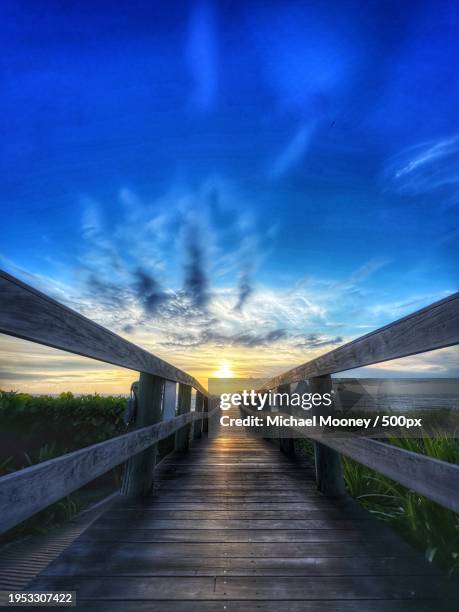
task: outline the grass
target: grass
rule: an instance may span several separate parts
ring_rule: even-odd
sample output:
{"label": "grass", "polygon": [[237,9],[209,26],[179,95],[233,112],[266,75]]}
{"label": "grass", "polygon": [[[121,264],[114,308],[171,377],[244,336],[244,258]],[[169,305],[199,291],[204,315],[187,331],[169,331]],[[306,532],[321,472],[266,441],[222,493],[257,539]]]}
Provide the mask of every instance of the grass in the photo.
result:
{"label": "grass", "polygon": [[[445,508],[373,470],[345,457],[343,461],[343,473],[348,493],[376,517],[389,523],[406,539],[423,552],[427,560],[438,562],[451,573],[459,571],[459,515]],[[459,463],[459,445],[458,440],[444,436],[422,439],[391,438],[387,441],[400,448],[452,463]],[[312,453],[312,444],[306,440],[300,440],[301,447],[308,453]]]}
{"label": "grass", "polygon": [[[97,395],[74,396],[70,393],[64,393],[58,396],[33,396],[28,394],[0,391],[0,476],[50,459],[123,433],[125,429],[123,415],[126,398],[122,397],[104,397]],[[46,532],[66,522],[87,506],[101,499],[120,486],[122,472],[122,468],[118,467],[70,495],[33,516],[2,536],[0,542],[4,542],[34,534]]]}

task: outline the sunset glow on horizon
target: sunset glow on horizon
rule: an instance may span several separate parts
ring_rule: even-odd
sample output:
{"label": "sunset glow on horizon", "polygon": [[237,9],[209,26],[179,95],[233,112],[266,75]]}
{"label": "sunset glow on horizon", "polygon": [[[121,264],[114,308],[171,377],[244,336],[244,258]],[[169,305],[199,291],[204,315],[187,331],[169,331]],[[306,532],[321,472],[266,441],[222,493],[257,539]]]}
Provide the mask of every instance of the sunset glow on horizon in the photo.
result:
{"label": "sunset glow on horizon", "polygon": [[236,377],[228,362],[224,361],[220,365],[219,369],[213,373],[213,376],[217,378],[232,378]]}

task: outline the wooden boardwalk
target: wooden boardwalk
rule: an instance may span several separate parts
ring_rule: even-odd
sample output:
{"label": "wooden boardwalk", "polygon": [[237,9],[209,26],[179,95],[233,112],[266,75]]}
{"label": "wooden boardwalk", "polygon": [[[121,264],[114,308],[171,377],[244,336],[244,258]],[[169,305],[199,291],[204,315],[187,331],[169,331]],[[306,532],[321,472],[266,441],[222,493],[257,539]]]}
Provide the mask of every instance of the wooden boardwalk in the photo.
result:
{"label": "wooden boardwalk", "polygon": [[145,499],[124,499],[106,512],[30,585],[30,590],[77,590],[79,607],[97,610],[320,610],[372,610],[442,610],[449,603],[438,599],[446,593],[442,578],[390,529],[367,513],[351,500],[338,501],[325,497],[317,491],[312,467],[290,460],[271,442],[258,438],[221,432],[218,437],[206,439],[193,445],[188,453],[172,453],[157,467],[155,494]]}
{"label": "wooden boardwalk", "polygon": [[[459,597],[452,585],[386,526],[343,495],[342,456],[348,457],[378,472],[451,511],[459,512],[459,466],[364,437],[323,438],[308,430],[307,435],[315,444],[315,470],[295,456],[292,437],[270,442],[241,432],[220,431],[210,439],[205,432],[218,414],[218,400],[192,376],[0,270],[0,332],[132,370],[141,374],[132,389],[127,432],[121,435],[0,477],[0,534],[7,531],[115,467],[125,463],[121,500],[101,515],[28,586],[29,590],[77,591],[78,608],[99,611],[225,611],[278,610],[320,612],[410,610],[459,610]],[[459,344],[459,292],[270,379],[260,388],[290,393],[302,384],[311,392],[332,392],[332,374]],[[154,470],[157,444],[168,439],[175,450]],[[16,577],[22,579],[31,566],[26,558]],[[32,565],[44,557],[38,550]]]}

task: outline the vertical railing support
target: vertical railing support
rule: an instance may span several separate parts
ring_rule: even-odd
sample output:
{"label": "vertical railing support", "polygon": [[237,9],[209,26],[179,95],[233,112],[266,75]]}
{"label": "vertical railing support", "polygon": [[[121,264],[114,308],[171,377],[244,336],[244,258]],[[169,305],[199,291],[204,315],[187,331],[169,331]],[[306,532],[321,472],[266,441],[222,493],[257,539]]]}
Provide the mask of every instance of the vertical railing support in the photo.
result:
{"label": "vertical railing support", "polygon": [[[176,414],[177,392],[177,384],[175,381],[165,380],[163,398],[162,421],[168,421],[175,418]],[[158,443],[158,450],[162,458],[174,450],[175,440],[175,434],[172,434]]]}
{"label": "vertical railing support", "polygon": [[175,411],[176,409],[176,403],[177,383],[166,379],[164,388],[163,407],[163,420],[166,421],[173,419],[176,415]]}
{"label": "vertical railing support", "polygon": [[[194,439],[198,439],[202,437],[202,428],[203,422],[202,418],[195,420],[193,425],[194,435]],[[197,414],[198,413],[203,411],[203,401],[204,397],[201,392],[197,391],[196,394],[195,410]]]}
{"label": "vertical railing support", "polygon": [[[185,384],[179,383],[178,400],[178,416],[190,412],[191,406],[191,386]],[[191,427],[189,423],[176,432],[175,437],[175,451],[184,451],[188,450],[189,446],[190,435]]]}
{"label": "vertical railing support", "polygon": [[[208,433],[209,429],[209,425],[207,416],[203,418],[202,429],[203,433]],[[208,397],[204,396],[203,399],[203,412],[207,413],[208,415],[209,409],[209,401]]]}
{"label": "vertical railing support", "polygon": [[[319,442],[315,442],[315,466],[317,487],[319,491],[328,496],[338,497],[345,495],[345,488],[342,467],[341,455],[336,451]],[[311,379],[311,393],[330,393],[332,390],[332,380],[330,375],[316,377]]]}
{"label": "vertical railing support", "polygon": [[[157,446],[156,444],[134,456],[127,462],[121,490],[122,494],[128,496],[146,496],[152,491],[154,470],[156,459]],[[161,413],[164,379],[150,374],[142,373],[140,375],[137,396],[137,406],[135,418],[135,428],[139,428],[154,424],[161,420]]]}
{"label": "vertical railing support", "polygon": [[[280,450],[285,454],[292,457],[295,453],[294,446],[294,439],[286,437],[285,432],[281,427],[281,434],[279,440]],[[290,384],[285,384],[279,386],[276,391],[283,394],[286,393],[290,395]],[[281,412],[286,412],[291,413],[291,411],[288,407],[287,409],[280,407]]]}

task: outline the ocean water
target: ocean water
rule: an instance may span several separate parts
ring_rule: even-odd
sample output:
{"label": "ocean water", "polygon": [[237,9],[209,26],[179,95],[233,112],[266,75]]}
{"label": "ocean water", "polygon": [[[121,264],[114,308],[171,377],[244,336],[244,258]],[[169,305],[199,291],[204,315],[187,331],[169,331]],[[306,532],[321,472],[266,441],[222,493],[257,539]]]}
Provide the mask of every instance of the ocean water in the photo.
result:
{"label": "ocean water", "polygon": [[338,408],[349,409],[402,411],[437,409],[450,409],[459,410],[459,379],[350,379],[338,378],[333,380],[333,387],[336,404]]}

